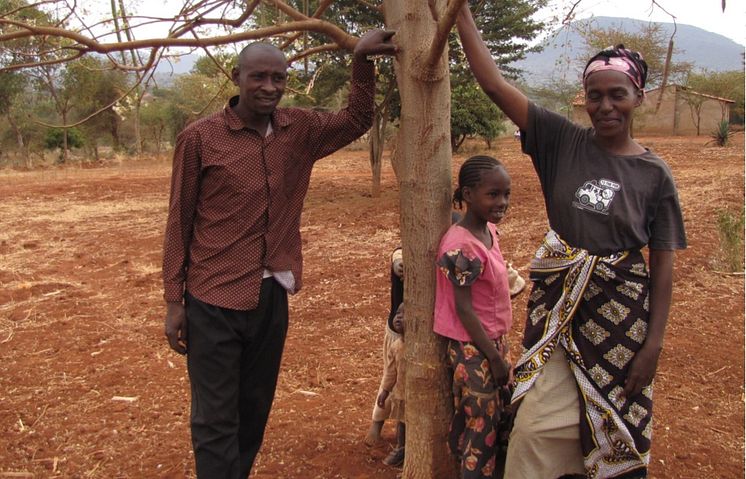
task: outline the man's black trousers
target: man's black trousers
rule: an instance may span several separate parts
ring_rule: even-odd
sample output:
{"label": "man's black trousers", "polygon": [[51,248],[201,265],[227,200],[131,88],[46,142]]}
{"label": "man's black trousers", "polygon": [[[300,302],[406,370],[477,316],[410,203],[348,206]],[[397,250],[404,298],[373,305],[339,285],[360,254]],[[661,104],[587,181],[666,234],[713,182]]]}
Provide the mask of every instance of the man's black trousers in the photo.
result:
{"label": "man's black trousers", "polygon": [[256,309],[247,312],[208,305],[186,294],[187,333],[187,364],[191,387],[191,429],[197,476],[201,479],[245,479],[249,474],[262,442],[275,391],[288,323],[288,310],[287,293],[272,277],[262,281],[259,303]]}

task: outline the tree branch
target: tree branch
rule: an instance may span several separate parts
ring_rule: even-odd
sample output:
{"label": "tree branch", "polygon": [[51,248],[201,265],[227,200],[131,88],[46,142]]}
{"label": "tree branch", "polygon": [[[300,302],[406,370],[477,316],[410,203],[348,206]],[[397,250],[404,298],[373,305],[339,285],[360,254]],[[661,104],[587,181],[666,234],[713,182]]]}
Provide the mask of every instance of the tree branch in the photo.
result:
{"label": "tree branch", "polygon": [[70,39],[78,44],[70,46],[87,52],[106,53],[125,51],[132,49],[176,47],[189,47],[200,48],[204,46],[215,46],[270,37],[284,33],[307,30],[323,34],[334,40],[340,47],[352,51],[358,39],[331,23],[317,19],[311,19],[296,21],[230,34],[199,39],[177,38],[168,38],[150,39],[111,43],[102,43],[76,32],[57,27],[53,27],[32,25],[5,19],[0,19],[0,25],[10,25],[18,28],[19,30],[0,35],[0,42],[39,36],[46,36]]}
{"label": "tree branch", "polygon": [[448,4],[444,13],[438,22],[436,31],[425,65],[433,68],[439,61],[448,40],[448,36],[456,20],[458,12],[467,0],[451,0]]}
{"label": "tree branch", "polygon": [[230,81],[229,79],[224,82],[216,93],[204,106],[200,111],[196,112],[192,111],[191,113],[198,117],[221,95]]}
{"label": "tree branch", "polygon": [[[256,8],[261,2],[261,0],[252,0],[246,7],[239,17],[234,19],[212,18],[206,18],[199,16],[183,25],[169,34],[170,37],[178,37],[184,33],[198,26],[203,25],[212,24],[239,27],[249,18]],[[218,7],[220,5],[216,5],[213,9]]]}
{"label": "tree branch", "polygon": [[3,67],[0,67],[0,72],[7,72],[25,69],[58,64],[69,62],[75,60],[84,56],[86,52],[78,49],[75,54],[65,57],[48,60],[14,64]]}
{"label": "tree branch", "polygon": [[[328,7],[334,0],[323,0],[319,5],[316,11],[313,13],[312,18],[319,18]],[[302,36],[302,33],[296,33],[286,40],[279,48],[283,50],[295,41]]]}
{"label": "tree branch", "polygon": [[577,7],[581,2],[583,0],[576,0],[572,5],[562,21],[561,20],[561,25],[567,25],[572,22],[574,16],[574,12]]}
{"label": "tree branch", "polygon": [[428,7],[430,11],[433,21],[438,22],[439,18],[439,14],[438,13],[436,4],[436,0],[428,0]]}
{"label": "tree branch", "polygon": [[331,43],[310,48],[288,59],[288,63],[292,63],[317,53],[340,50],[341,48],[337,43]]}
{"label": "tree branch", "polygon": [[[205,53],[225,76],[230,81],[232,77],[230,73],[226,71],[222,64],[216,60],[207,47],[203,46],[202,49]],[[191,32],[196,39],[200,39],[197,34],[193,29]]]}

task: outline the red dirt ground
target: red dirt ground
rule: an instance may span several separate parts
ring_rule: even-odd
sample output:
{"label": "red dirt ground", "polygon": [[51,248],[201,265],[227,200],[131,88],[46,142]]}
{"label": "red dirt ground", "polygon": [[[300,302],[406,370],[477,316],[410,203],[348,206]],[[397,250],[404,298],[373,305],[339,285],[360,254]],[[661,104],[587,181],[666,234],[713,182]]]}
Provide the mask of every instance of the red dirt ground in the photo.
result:
{"label": "red dirt ground", "polygon": [[[0,478],[178,478],[194,476],[188,426],[189,396],[184,359],[169,350],[163,336],[160,273],[162,235],[167,208],[170,163],[155,160],[89,169],[74,168],[26,172],[0,171],[0,362]],[[388,304],[388,254],[398,242],[398,191],[390,167],[384,168],[381,198],[371,198],[366,152],[342,152],[317,164],[303,217],[306,274],[304,291],[291,299],[291,324],[276,400],[254,478],[395,478],[399,471],[380,464],[395,439],[391,424],[384,429],[385,444],[371,450],[362,444],[380,375],[382,330]],[[744,276],[719,273],[717,212],[726,208],[740,211],[744,201],[744,147],[742,134],[727,148],[704,147],[705,138],[644,138],[643,142],[670,162],[680,189],[690,248],[677,255],[673,306],[657,380],[651,478],[727,478],[744,477]],[[529,163],[512,139],[504,139],[491,152],[505,161],[513,177],[513,206],[501,228],[503,251],[523,273],[546,225],[538,184]],[[516,300],[514,337],[521,337],[526,294]],[[453,171],[466,157],[458,154]]]}

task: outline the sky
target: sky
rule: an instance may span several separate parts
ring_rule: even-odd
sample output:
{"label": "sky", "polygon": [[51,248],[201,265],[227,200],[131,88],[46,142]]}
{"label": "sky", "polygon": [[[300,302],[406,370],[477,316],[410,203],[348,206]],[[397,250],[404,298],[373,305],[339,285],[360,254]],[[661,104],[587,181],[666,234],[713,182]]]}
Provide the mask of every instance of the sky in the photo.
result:
{"label": "sky", "polygon": [[[672,23],[672,18],[667,12],[675,16],[677,24],[685,24],[695,26],[727,37],[742,45],[746,45],[746,0],[726,0],[726,8],[724,14],[721,7],[721,0],[655,0],[655,3],[665,10],[653,5],[652,0],[581,0],[575,10],[577,20],[594,16],[601,16],[622,17]],[[541,12],[543,19],[547,19],[554,15],[565,15],[574,2],[569,0],[552,0],[550,7]]]}

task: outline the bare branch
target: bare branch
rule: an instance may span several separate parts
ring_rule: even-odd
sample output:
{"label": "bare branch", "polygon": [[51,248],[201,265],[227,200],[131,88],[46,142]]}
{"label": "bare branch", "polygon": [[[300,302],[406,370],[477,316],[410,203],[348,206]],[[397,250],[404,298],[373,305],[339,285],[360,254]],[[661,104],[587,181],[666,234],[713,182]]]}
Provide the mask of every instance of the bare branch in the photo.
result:
{"label": "bare branch", "polygon": [[77,59],[85,55],[85,51],[76,51],[75,55],[49,60],[13,64],[0,68],[0,72],[6,72],[25,69],[58,64],[69,62]]}
{"label": "bare branch", "polygon": [[374,117],[376,117],[383,112],[387,108],[395,90],[397,83],[395,78],[391,78],[389,81],[386,92],[384,98],[381,103],[376,106],[374,113]]}
{"label": "bare branch", "polygon": [[567,25],[573,21],[574,16],[574,12],[577,7],[581,2],[583,0],[576,0],[572,5],[571,7],[561,22],[562,25]]}
{"label": "bare branch", "polygon": [[[317,9],[312,16],[312,18],[319,18],[328,7],[334,0],[323,0],[319,5]],[[283,50],[303,35],[300,32],[293,35],[284,42],[280,47],[281,50]]]}
{"label": "bare branch", "polygon": [[653,8],[656,7],[671,17],[674,24],[676,24],[676,16],[672,14],[669,12],[664,8],[655,0],[651,0],[651,14]]}
{"label": "bare branch", "polygon": [[327,44],[310,48],[288,59],[288,63],[292,63],[312,55],[323,52],[340,50],[341,48],[338,44],[334,43],[330,43],[332,44]]}
{"label": "bare branch", "polygon": [[214,96],[208,101],[200,111],[196,112],[192,111],[191,113],[195,115],[195,116],[199,116],[203,114],[206,109],[221,95],[230,81],[230,79],[226,79],[221,86]]}
{"label": "bare branch", "polygon": [[434,0],[428,0],[428,7],[430,11],[433,21],[438,22],[439,18],[439,15],[437,10],[436,1]]}
{"label": "bare branch", "polygon": [[306,30],[323,34],[329,37],[342,48],[352,51],[358,39],[329,22],[316,19],[297,21],[230,34],[199,39],[177,38],[166,38],[150,39],[111,43],[102,43],[76,32],[57,27],[37,26],[0,18],[0,25],[10,25],[18,28],[19,30],[0,35],[0,42],[37,36],[45,36],[70,39],[78,44],[70,46],[87,52],[107,53],[124,51],[132,49],[177,47],[189,47],[200,48],[204,46],[214,46],[265,38],[289,32],[294,32]]}
{"label": "bare branch", "polygon": [[[229,80],[231,80],[231,74],[224,69],[223,65],[219,62],[215,58],[211,53],[207,47],[202,47],[202,49],[205,53],[225,76]],[[195,39],[199,39],[197,33],[192,29],[192,33]]]}
{"label": "bare branch", "polygon": [[[240,16],[234,19],[214,18],[206,18],[199,16],[185,24],[179,28],[171,32],[169,36],[174,37],[178,37],[187,31],[201,25],[213,24],[220,25],[225,25],[235,27],[241,26],[251,15],[259,4],[261,3],[261,0],[253,0],[247,4],[246,9],[242,12]],[[218,5],[208,11],[211,11],[219,6]]]}
{"label": "bare branch", "polygon": [[318,77],[323,70],[327,63],[323,63],[317,67],[314,72],[305,89],[305,96],[309,96],[311,91],[313,88]]}
{"label": "bare branch", "polygon": [[664,93],[666,88],[671,66],[671,62],[674,45],[674,38],[677,32],[677,26],[676,17],[667,11],[658,4],[656,0],[652,0],[652,6],[656,6],[671,17],[673,22],[674,28],[669,40],[668,48],[663,70],[663,76],[655,109],[655,113],[658,113],[661,106]]}
{"label": "bare branch", "polygon": [[467,0],[452,0],[447,6],[442,16],[438,22],[435,36],[431,45],[427,61],[425,65],[433,67],[438,63],[448,40],[448,36],[456,20],[458,12]]}

